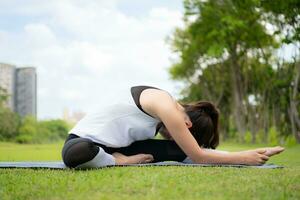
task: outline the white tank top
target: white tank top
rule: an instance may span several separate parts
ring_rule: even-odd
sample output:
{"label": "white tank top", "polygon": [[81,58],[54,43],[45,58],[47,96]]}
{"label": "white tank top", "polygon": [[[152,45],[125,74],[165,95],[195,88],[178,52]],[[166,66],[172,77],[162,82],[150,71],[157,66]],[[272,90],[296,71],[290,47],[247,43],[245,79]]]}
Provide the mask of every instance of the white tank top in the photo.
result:
{"label": "white tank top", "polygon": [[[141,109],[137,105],[131,93],[131,88],[127,88],[125,92],[125,96],[126,98],[106,106],[98,109],[91,113],[89,113],[78,122],[69,132],[69,134],[72,133],[84,138],[88,138],[97,143],[103,144],[109,147],[123,147],[128,146],[135,141],[149,139],[155,137],[156,129],[157,124],[162,121],[151,116]],[[152,87],[150,86],[140,86],[143,87]]]}

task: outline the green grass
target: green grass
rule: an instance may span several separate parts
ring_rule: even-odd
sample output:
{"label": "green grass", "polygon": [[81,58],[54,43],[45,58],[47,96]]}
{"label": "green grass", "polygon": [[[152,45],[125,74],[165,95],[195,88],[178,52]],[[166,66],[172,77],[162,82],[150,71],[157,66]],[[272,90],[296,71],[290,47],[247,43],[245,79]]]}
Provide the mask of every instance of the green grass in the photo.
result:
{"label": "green grass", "polygon": [[[83,200],[93,199],[193,199],[300,199],[300,144],[298,146],[287,148],[285,152],[270,159],[268,163],[273,163],[282,165],[286,168],[280,169],[256,169],[234,168],[211,168],[171,166],[167,167],[123,167],[107,168],[95,170],[80,171],[70,170],[56,170],[42,169],[38,170],[28,169],[0,169],[0,199],[85,199]],[[33,145],[24,145],[8,143],[0,143],[0,161],[45,160],[60,160],[60,152],[63,142],[55,144]],[[261,145],[241,145],[226,143],[220,149],[234,151],[261,147]]]}

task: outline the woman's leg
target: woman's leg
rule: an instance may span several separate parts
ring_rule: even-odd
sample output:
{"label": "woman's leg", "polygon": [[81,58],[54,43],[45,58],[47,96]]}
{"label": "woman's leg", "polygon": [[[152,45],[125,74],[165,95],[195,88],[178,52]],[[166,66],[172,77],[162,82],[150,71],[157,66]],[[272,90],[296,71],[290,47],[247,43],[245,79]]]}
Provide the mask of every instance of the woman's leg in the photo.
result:
{"label": "woman's leg", "polygon": [[[137,141],[131,144],[130,146],[121,148],[112,148],[108,151],[113,152],[118,152],[128,156],[142,153],[149,154],[153,155],[154,159],[153,162],[170,161],[176,161],[188,163],[192,163],[191,158],[190,160],[177,144],[175,141],[171,140],[148,139],[148,140]],[[229,152],[226,151],[217,150],[211,149],[207,149],[203,148],[204,151],[213,151],[225,154]]]}
{"label": "woman's leg", "polygon": [[91,140],[86,138],[74,137],[70,139],[73,136],[69,136],[64,145],[62,152],[62,157],[64,162],[66,166],[73,168],[93,168],[110,165],[115,165],[115,158],[111,155],[107,153],[100,147],[94,144]]}
{"label": "woman's leg", "polygon": [[[148,139],[150,140],[137,141],[133,143],[128,147],[116,148],[108,148],[107,151],[108,153],[118,152],[127,156],[129,156],[143,153],[145,154],[149,154],[153,155],[154,159],[152,162],[169,161],[176,161],[188,163],[193,163],[193,161],[185,155],[185,154],[181,149],[176,143],[175,141],[171,140],[166,140]],[[253,151],[260,152],[264,150],[263,154],[270,157],[283,151],[285,149],[281,147],[268,147],[264,148],[250,150],[246,151]],[[226,154],[230,152],[226,151],[211,149],[201,148],[205,151],[211,151],[222,154]]]}
{"label": "woman's leg", "polygon": [[133,143],[129,146],[128,147],[116,148],[110,148],[109,150],[111,153],[116,152],[118,152],[127,156],[129,156],[139,154],[150,154],[152,155],[154,159],[152,162],[169,161],[183,161],[186,157],[185,153],[181,150],[181,148],[177,145],[175,141],[169,140],[148,139],[148,140],[137,141]]}

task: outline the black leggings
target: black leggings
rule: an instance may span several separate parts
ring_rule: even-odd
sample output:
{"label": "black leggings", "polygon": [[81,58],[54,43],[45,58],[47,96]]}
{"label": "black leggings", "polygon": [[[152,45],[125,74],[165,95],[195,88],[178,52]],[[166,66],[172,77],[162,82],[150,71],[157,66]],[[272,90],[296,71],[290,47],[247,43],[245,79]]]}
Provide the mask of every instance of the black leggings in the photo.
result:
{"label": "black leggings", "polygon": [[111,154],[115,152],[118,152],[128,156],[142,153],[147,154],[153,155],[154,159],[152,162],[169,161],[182,161],[186,158],[185,154],[176,143],[175,141],[167,140],[152,139],[137,141],[126,147],[116,148],[108,147],[102,144],[96,143],[91,140],[86,138],[82,138],[74,134],[69,134],[65,142],[62,152],[62,157],[65,164],[69,167],[76,167],[76,166],[91,160],[96,156],[99,151],[98,146],[102,148],[107,153]]}

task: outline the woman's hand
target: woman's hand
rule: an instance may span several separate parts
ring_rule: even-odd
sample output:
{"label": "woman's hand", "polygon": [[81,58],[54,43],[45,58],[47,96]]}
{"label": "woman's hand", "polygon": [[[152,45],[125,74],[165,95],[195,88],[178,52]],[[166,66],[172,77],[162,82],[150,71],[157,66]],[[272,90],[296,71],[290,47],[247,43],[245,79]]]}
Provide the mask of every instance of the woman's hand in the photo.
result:
{"label": "woman's hand", "polygon": [[256,150],[252,150],[237,152],[234,153],[237,154],[238,160],[237,158],[238,163],[236,164],[256,165],[261,165],[268,161],[269,157],[270,156],[265,155],[266,151],[265,149],[260,149]]}
{"label": "woman's hand", "polygon": [[116,165],[134,164],[139,164],[152,162],[154,159],[152,155],[150,154],[138,154],[130,156],[127,156],[117,152],[116,152],[111,155],[115,158]]}
{"label": "woman's hand", "polygon": [[284,148],[280,146],[275,146],[277,147],[268,147],[256,149],[257,150],[266,150],[266,152],[264,154],[270,157],[274,155],[278,154],[284,151]]}

